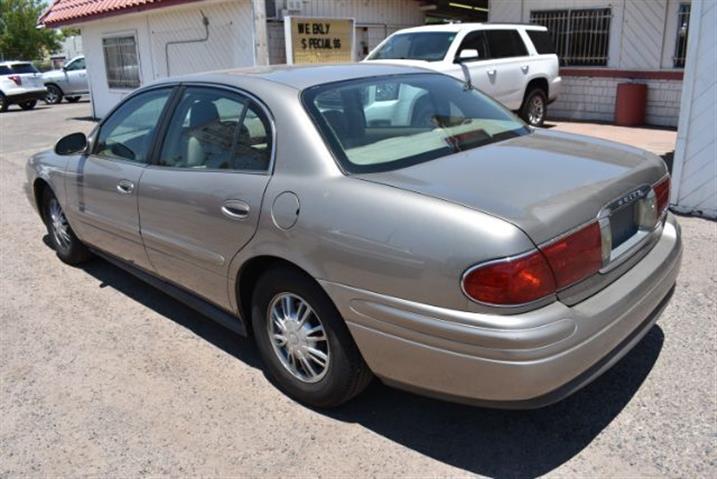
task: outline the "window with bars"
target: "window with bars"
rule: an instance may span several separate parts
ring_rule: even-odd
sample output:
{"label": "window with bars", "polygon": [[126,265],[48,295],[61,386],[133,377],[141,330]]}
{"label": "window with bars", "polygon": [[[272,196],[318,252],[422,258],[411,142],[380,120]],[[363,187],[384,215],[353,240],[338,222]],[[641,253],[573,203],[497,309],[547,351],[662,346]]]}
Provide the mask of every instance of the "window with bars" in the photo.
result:
{"label": "window with bars", "polygon": [[685,60],[687,52],[687,46],[691,5],[688,3],[683,3],[679,5],[678,16],[678,21],[674,55],[673,60],[673,64],[675,68],[683,68],[685,65]]}
{"label": "window with bars", "polygon": [[105,63],[107,80],[109,88],[126,89],[133,89],[140,86],[139,66],[136,39],[135,35],[127,35],[125,36],[116,36],[104,38],[102,40]]}
{"label": "window with bars", "polygon": [[599,8],[597,9],[571,9],[531,11],[530,22],[547,27],[556,49],[561,65],[572,66],[606,66],[608,61],[609,38],[610,34],[611,8]]}

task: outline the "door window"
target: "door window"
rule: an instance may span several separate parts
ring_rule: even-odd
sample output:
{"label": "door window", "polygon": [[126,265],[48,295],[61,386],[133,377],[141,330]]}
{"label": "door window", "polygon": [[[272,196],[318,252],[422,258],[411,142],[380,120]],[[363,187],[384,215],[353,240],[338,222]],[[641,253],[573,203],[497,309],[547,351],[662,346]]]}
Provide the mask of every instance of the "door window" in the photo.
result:
{"label": "door window", "polygon": [[68,71],[84,70],[86,68],[85,64],[85,60],[83,57],[72,62],[66,66],[65,70]]}
{"label": "door window", "polygon": [[470,49],[475,49],[478,53],[478,58],[482,60],[489,59],[484,31],[474,31],[465,36],[457,52],[456,57],[457,59],[463,50]]}
{"label": "door window", "polygon": [[120,106],[101,126],[94,151],[96,155],[139,163],[148,163],[154,133],[163,110],[171,93],[171,89],[162,89],[148,92],[132,97]]}
{"label": "door window", "polygon": [[160,156],[159,165],[168,167],[197,169],[255,171],[266,171],[269,167],[272,147],[271,128],[268,120],[259,106],[250,99],[235,93],[209,88],[190,88],[186,90],[171,119]]}
{"label": "door window", "polygon": [[517,30],[486,30],[485,33],[490,53],[491,58],[504,58],[522,56],[526,56],[528,53],[524,43]]}

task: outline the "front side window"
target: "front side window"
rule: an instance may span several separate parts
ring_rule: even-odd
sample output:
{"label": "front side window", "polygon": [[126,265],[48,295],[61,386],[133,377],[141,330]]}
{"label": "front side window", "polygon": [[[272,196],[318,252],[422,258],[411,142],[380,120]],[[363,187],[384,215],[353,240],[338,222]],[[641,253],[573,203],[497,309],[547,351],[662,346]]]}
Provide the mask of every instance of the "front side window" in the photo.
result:
{"label": "front side window", "polygon": [[128,35],[126,36],[116,36],[104,38],[102,41],[108,87],[119,89],[132,89],[140,87],[139,60],[135,35]]}
{"label": "front side window", "polygon": [[171,89],[161,89],[140,94],[131,98],[115,110],[100,128],[94,151],[96,155],[144,164],[148,162],[155,130],[170,94]]}
{"label": "front side window", "polygon": [[484,31],[475,31],[466,35],[461,44],[456,54],[456,58],[459,58],[460,53],[464,50],[471,49],[478,51],[478,59],[489,59],[489,54],[487,48]]}
{"label": "front side window", "polygon": [[528,54],[524,43],[518,31],[506,29],[507,30],[486,30],[485,33],[491,58],[507,58],[511,57],[524,56]]}
{"label": "front side window", "polygon": [[234,170],[251,172],[266,171],[269,167],[272,147],[271,128],[268,120],[258,105],[248,98],[235,93],[210,88],[188,87],[171,118],[159,160],[159,165],[178,168]]}
{"label": "front side window", "polygon": [[419,32],[417,33],[408,33],[393,35],[375,52],[366,59],[371,60],[404,59],[430,61],[440,61],[444,59],[449,48],[456,34],[453,32]]}
{"label": "front side window", "polygon": [[679,5],[677,30],[675,47],[675,51],[673,59],[673,64],[675,68],[684,68],[687,51],[687,42],[688,38],[691,4],[687,3],[683,3]]}
{"label": "front side window", "polygon": [[[348,173],[366,173],[398,169],[528,133],[528,128],[495,102],[476,90],[465,90],[463,82],[451,77],[437,74],[408,74],[347,81],[322,85],[306,90],[302,96],[303,103],[335,156]],[[376,93],[379,88],[385,89],[387,84],[393,84],[398,96],[394,102],[376,101]]]}
{"label": "front side window", "polygon": [[606,66],[608,61],[609,43],[611,16],[611,8],[599,8],[595,9],[574,9],[531,11],[530,22],[547,27],[561,64],[568,66]]}
{"label": "front side window", "polygon": [[85,59],[83,57],[72,62],[65,67],[66,71],[71,71],[82,70],[86,69],[85,63]]}

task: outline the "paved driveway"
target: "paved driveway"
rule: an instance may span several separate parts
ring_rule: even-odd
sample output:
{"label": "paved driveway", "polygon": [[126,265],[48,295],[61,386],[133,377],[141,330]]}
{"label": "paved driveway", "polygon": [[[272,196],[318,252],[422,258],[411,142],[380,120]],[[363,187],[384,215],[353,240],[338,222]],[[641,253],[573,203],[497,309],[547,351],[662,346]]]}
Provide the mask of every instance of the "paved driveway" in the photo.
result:
{"label": "paved driveway", "polygon": [[686,246],[683,268],[674,298],[657,325],[629,355],[592,385],[557,405],[537,411],[511,412],[465,407],[414,396],[376,384],[349,405],[331,412],[315,411],[292,402],[265,380],[254,344],[208,322],[190,310],[104,261],[97,260],[80,269],[62,265],[42,239],[46,232],[22,195],[25,158],[66,132],[91,130],[88,103],[0,114],[0,373],[2,394],[0,405],[0,477],[99,475],[103,477],[129,477],[138,475],[209,476],[454,476],[478,474],[492,476],[532,476],[547,473],[564,476],[651,475],[694,477],[717,477],[716,428],[717,346],[717,223],[691,218],[681,218]]}

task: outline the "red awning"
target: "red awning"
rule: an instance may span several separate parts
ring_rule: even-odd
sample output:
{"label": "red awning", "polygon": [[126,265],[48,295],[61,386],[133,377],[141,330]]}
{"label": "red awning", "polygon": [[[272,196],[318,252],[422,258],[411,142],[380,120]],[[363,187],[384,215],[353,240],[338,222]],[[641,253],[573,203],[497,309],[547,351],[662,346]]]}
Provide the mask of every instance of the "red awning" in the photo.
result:
{"label": "red awning", "polygon": [[38,19],[38,24],[48,27],[56,27],[85,22],[99,18],[130,13],[195,1],[198,0],[54,0],[52,4]]}

